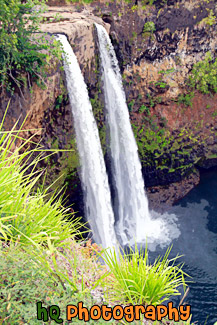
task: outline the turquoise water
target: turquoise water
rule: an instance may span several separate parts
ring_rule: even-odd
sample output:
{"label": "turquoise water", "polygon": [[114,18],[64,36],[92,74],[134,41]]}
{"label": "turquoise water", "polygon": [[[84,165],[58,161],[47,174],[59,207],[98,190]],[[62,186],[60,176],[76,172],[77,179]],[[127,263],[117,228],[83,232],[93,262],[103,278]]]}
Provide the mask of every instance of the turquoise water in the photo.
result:
{"label": "turquoise water", "polygon": [[[189,284],[190,291],[185,300],[186,303],[192,306],[193,321],[198,321],[199,325],[205,324],[212,325],[217,321],[217,170],[202,173],[200,184],[190,192],[187,196],[177,203],[174,207],[170,209],[169,213],[176,215],[178,227],[181,232],[180,236],[172,242],[173,248],[170,256],[174,258],[177,254],[185,255],[179,259],[185,263],[184,270],[191,276],[194,283]],[[154,252],[149,252],[152,259],[164,253],[167,247],[159,248]]]}

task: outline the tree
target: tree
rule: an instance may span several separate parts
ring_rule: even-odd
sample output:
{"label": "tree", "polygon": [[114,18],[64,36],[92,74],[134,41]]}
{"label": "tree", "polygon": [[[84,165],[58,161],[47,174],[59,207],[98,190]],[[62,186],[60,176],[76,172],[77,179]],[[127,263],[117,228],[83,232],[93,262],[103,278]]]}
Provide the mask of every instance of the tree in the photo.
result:
{"label": "tree", "polygon": [[44,84],[44,66],[45,68],[49,56],[49,52],[52,46],[44,37],[39,36],[39,25],[42,18],[41,14],[45,11],[45,0],[29,0],[25,1],[17,0],[0,0],[0,88],[6,87],[6,89],[13,92],[17,86],[19,89],[28,82],[30,86],[32,79]]}

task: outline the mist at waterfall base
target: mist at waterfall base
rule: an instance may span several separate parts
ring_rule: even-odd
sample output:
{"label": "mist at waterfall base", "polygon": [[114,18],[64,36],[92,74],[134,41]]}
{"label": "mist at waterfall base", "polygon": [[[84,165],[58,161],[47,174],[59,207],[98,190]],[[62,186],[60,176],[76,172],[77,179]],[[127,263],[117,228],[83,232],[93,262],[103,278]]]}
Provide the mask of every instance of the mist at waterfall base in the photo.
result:
{"label": "mist at waterfall base", "polygon": [[[207,319],[206,325],[213,325],[217,320],[217,189],[217,168],[216,170],[208,171],[202,174],[200,184],[195,188],[184,198],[177,204],[170,209],[169,213],[176,215],[177,219],[177,224],[181,233],[180,236],[172,241],[173,246],[170,257],[174,257],[178,254],[183,255],[178,262],[184,262],[184,271],[191,276],[194,283],[189,283],[190,290],[184,302],[192,306],[191,312],[193,316],[193,321],[198,321],[198,325],[204,325]],[[163,256],[167,248],[162,249],[158,246],[155,251],[150,253],[150,263],[158,256]],[[176,299],[177,306],[180,299]]]}

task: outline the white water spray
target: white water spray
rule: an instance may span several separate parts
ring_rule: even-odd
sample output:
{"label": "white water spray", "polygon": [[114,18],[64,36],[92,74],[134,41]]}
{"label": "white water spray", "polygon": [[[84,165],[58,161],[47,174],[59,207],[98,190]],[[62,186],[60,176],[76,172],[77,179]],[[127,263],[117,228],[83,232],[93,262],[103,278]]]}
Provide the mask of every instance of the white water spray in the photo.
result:
{"label": "white water spray", "polygon": [[57,37],[64,49],[64,68],[66,76],[68,92],[73,115],[76,134],[76,139],[81,165],[81,178],[84,195],[86,215],[93,231],[94,238],[97,243],[102,245],[104,248],[111,247],[116,247],[116,236],[114,230],[114,217],[111,202],[111,197],[105,165],[102,151],[97,126],[93,114],[91,105],[88,94],[87,88],[75,55],[65,35],[58,35]]}
{"label": "white water spray", "polygon": [[148,202],[145,192],[140,160],[139,161],[138,150],[131,126],[128,109],[117,58],[109,37],[104,27],[95,23],[98,36],[102,70],[102,78],[104,86],[105,103],[107,116],[107,121],[109,126],[110,136],[111,157],[112,163],[112,170],[114,177],[116,196],[115,208],[118,215],[117,232],[120,237],[123,244],[134,244],[135,241],[153,243],[157,238],[158,244],[160,237],[164,237],[163,243],[166,239],[167,235],[166,223],[162,220],[152,220],[149,213]]}

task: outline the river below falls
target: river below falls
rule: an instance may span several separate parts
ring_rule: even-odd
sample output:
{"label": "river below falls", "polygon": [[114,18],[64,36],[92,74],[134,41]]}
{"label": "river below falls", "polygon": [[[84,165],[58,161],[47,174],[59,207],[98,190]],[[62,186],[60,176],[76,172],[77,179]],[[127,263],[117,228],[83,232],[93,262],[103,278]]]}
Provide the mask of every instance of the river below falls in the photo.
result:
{"label": "river below falls", "polygon": [[[186,303],[191,305],[191,311],[193,315],[193,321],[197,321],[199,325],[213,325],[217,320],[217,170],[213,170],[208,172],[204,172],[201,176],[200,184],[189,193],[186,197],[181,200],[168,212],[177,216],[177,225],[181,233],[172,243],[173,247],[169,257],[174,257],[178,254],[183,256],[178,260],[185,263],[183,270],[191,276],[193,283],[189,284],[190,290],[185,300]],[[149,253],[151,263],[158,255],[162,256],[168,247],[161,248],[157,247],[155,251]],[[178,304],[180,300],[172,300]]]}

